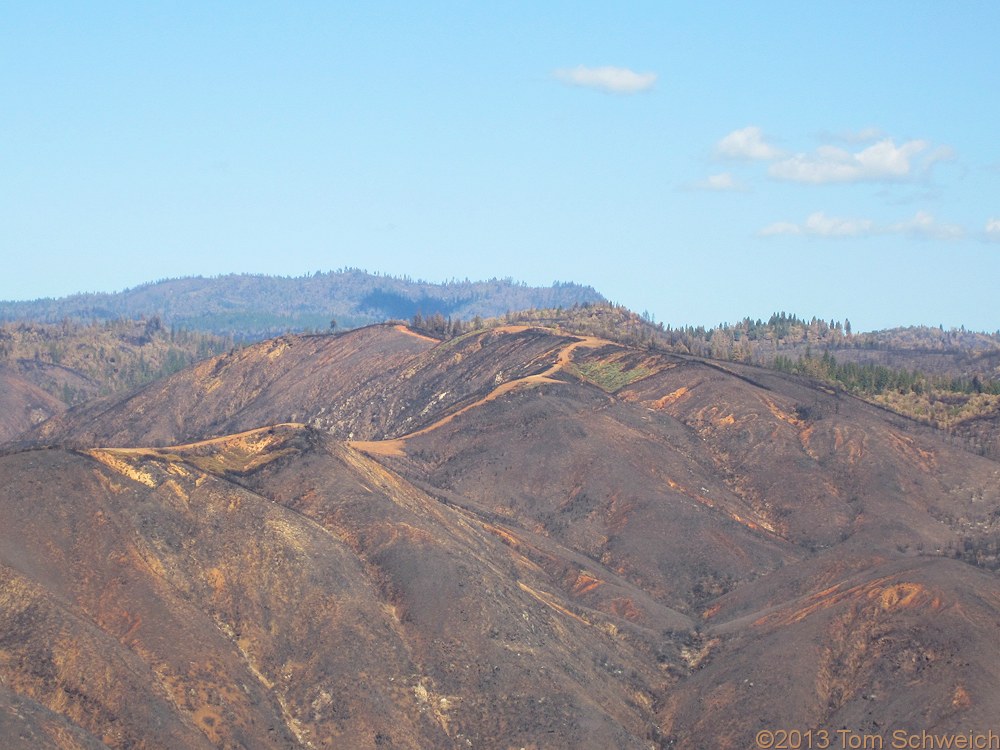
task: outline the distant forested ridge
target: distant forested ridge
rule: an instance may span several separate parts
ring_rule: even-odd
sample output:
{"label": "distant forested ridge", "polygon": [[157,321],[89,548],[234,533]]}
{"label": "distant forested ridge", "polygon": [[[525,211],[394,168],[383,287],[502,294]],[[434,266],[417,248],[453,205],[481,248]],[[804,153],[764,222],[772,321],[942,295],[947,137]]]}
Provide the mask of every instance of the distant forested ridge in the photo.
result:
{"label": "distant forested ridge", "polygon": [[165,326],[157,316],[148,319],[79,323],[66,320],[58,324],[28,322],[0,323],[0,376],[9,375],[28,380],[69,407],[95,397],[129,390],[177,371],[197,361],[225,352],[234,346],[233,338]]}
{"label": "distant forested ridge", "polygon": [[0,322],[21,320],[54,323],[68,319],[91,322],[158,316],[165,325],[247,340],[261,339],[289,331],[311,331],[358,327],[390,319],[407,319],[418,313],[462,319],[499,316],[510,310],[563,307],[605,301],[592,287],[556,281],[551,287],[531,287],[508,278],[483,281],[455,280],[439,283],[375,274],[358,269],[346,269],[298,277],[234,274],[210,278],[196,277],[160,280],[115,293],[83,293],[61,298],[0,303]]}

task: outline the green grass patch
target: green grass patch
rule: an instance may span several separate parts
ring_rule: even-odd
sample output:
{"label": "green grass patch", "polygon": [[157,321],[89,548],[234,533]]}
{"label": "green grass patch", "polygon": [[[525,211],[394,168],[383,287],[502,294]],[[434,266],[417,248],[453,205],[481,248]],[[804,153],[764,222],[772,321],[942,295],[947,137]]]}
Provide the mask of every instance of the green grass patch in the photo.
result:
{"label": "green grass patch", "polygon": [[599,387],[606,392],[613,393],[630,384],[654,374],[654,370],[640,366],[627,370],[621,361],[613,360],[598,360],[584,363],[572,363],[567,367],[568,371],[580,378]]}

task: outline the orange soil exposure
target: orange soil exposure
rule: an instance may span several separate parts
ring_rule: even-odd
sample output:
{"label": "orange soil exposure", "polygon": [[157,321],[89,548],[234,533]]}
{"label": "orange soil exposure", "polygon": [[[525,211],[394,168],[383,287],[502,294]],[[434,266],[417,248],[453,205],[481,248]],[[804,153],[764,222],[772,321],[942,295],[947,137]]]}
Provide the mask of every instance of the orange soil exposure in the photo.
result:
{"label": "orange soil exposure", "polygon": [[642,611],[636,607],[633,601],[626,597],[619,597],[610,601],[610,606],[611,614],[625,619],[634,622],[638,620],[642,617]]}
{"label": "orange soil exposure", "polygon": [[107,449],[103,449],[119,454],[130,454],[151,456],[172,451],[178,451],[242,440],[255,437],[266,439],[270,436],[270,431],[283,428],[301,429],[307,425],[300,423],[280,423],[274,425],[253,429],[238,433],[177,445],[160,448],[128,448],[124,447]]}
{"label": "orange soil exposure", "polygon": [[207,571],[206,576],[216,595],[221,595],[225,589],[225,576],[219,567],[213,567]]}
{"label": "orange soil exposure", "polygon": [[[275,431],[281,428],[299,429],[306,426],[298,423],[285,423],[185,444],[159,448],[136,447],[128,448],[99,448],[82,451],[87,455],[119,474],[152,488],[163,486],[170,490],[183,502],[187,503],[188,495],[174,478],[162,479],[162,475],[155,476],[142,465],[143,459],[158,459],[168,461],[167,465],[159,467],[168,474],[188,478],[193,474],[174,462],[184,459],[176,454],[204,446],[225,445],[234,451],[234,458],[242,469],[252,468],[280,456],[287,451],[282,450],[270,452],[266,450],[283,439]],[[195,485],[199,486],[205,477],[195,476]],[[198,458],[192,461],[201,468]]]}
{"label": "orange soil exposure", "polygon": [[784,411],[773,401],[767,398],[762,398],[762,400],[774,416],[778,419],[790,425],[797,427],[803,426],[803,422],[789,413]]}
{"label": "orange soil exposure", "polygon": [[581,596],[593,591],[603,585],[604,581],[581,571],[573,585],[571,593],[575,596]]}
{"label": "orange soil exposure", "polygon": [[722,604],[717,603],[705,610],[702,614],[703,619],[708,619],[712,617],[718,613],[722,609]]}
{"label": "orange soil exposure", "polygon": [[955,709],[967,708],[971,703],[971,699],[967,691],[963,685],[958,684],[953,692],[952,705]]}
{"label": "orange soil exposure", "polygon": [[757,524],[752,521],[745,519],[739,515],[733,512],[729,512],[728,515],[735,521],[743,525],[752,530],[758,531],[762,528]]}
{"label": "orange soil exposure", "polygon": [[690,389],[686,386],[681,386],[681,387],[657,400],[652,403],[652,408],[656,410],[662,410],[667,406],[676,402],[687,395]]}
{"label": "orange soil exposure", "polygon": [[380,441],[348,441],[348,445],[355,449],[371,455],[393,456],[402,457],[406,455],[404,447],[404,439],[399,439]]}
{"label": "orange soil exposure", "polygon": [[814,426],[810,425],[804,429],[799,434],[799,440],[804,452],[815,460],[819,460],[819,455],[816,450],[811,447],[811,438],[814,431]]}
{"label": "orange soil exposure", "polygon": [[863,433],[859,439],[848,436],[848,430],[839,426],[834,427],[834,451],[838,451],[846,444],[848,451],[848,458],[850,463],[855,463],[863,456],[866,437]]}
{"label": "orange soil exposure", "polygon": [[869,599],[879,598],[882,610],[889,610],[914,606],[915,601],[920,594],[926,591],[921,585],[912,583],[901,583],[896,585],[879,590],[870,591],[868,595]]}
{"label": "orange soil exposure", "polygon": [[507,545],[515,549],[520,549],[521,545],[519,541],[516,537],[504,530],[494,525],[484,523],[483,528],[501,539]]}
{"label": "orange soil exposure", "polygon": [[937,466],[936,456],[932,451],[924,450],[918,447],[912,438],[890,431],[888,435],[894,446],[901,455],[920,469],[923,473],[931,473]]}
{"label": "orange soil exposure", "polygon": [[[765,531],[780,537],[781,535],[773,524],[763,518],[759,518],[755,521],[751,520],[725,508],[720,508],[728,517],[753,531]],[[707,507],[715,509],[717,505],[712,499],[683,487],[670,478],[666,478],[667,485],[675,491]]]}
{"label": "orange soil exposure", "polygon": [[422,340],[435,343],[440,343],[440,340],[416,332],[401,323],[394,326],[395,330]]}
{"label": "orange soil exposure", "polygon": [[117,456],[118,451],[114,450],[91,449],[83,452],[119,474],[152,488],[157,486],[156,480],[147,472],[138,469],[127,461]]}
{"label": "orange soil exposure", "polygon": [[754,625],[785,625],[798,622],[818,611],[835,605],[847,599],[877,601],[880,609],[887,611],[903,608],[926,607],[936,611],[943,605],[940,597],[934,595],[919,583],[898,583],[886,585],[893,576],[887,576],[867,583],[840,590],[841,584],[836,584],[824,590],[811,595],[805,600],[806,604],[794,611],[768,614],[755,621]]}
{"label": "orange soil exposure", "polygon": [[[561,382],[551,377],[571,362],[573,351],[578,348],[596,348],[614,344],[608,340],[587,336],[581,336],[560,351],[554,364],[542,373],[509,381],[500,385],[481,399],[460,409],[421,429],[396,439],[381,441],[348,441],[349,446],[372,455],[405,456],[405,441],[426,434],[447,424],[467,412],[494,400],[520,386]],[[506,326],[494,330],[501,333],[513,333],[529,330],[531,326]]]}
{"label": "orange soil exposure", "polygon": [[221,744],[222,738],[217,727],[222,723],[222,718],[218,710],[211,706],[203,705],[194,712],[194,721],[202,732],[204,732],[213,743]]}

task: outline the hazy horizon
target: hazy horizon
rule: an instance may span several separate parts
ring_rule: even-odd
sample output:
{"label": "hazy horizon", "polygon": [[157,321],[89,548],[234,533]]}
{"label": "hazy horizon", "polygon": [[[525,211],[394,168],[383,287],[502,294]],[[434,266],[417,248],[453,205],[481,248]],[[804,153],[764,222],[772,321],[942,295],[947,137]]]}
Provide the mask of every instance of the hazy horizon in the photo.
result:
{"label": "hazy horizon", "polygon": [[[42,300],[56,300],[91,294],[121,294],[165,282],[192,279],[204,279],[208,280],[233,276],[259,276],[267,278],[306,279],[318,273],[329,274],[357,271],[375,276],[398,280],[405,279],[417,284],[443,285],[466,282],[473,283],[489,281],[491,279],[462,279],[452,278],[437,280],[410,277],[358,268],[322,270],[304,274],[261,274],[242,272],[234,272],[206,275],[197,275],[162,278],[115,290],[85,290],[57,297],[43,297],[20,300],[0,300],[0,303],[34,302]],[[951,326],[921,322],[871,328],[860,325],[848,315],[837,318],[826,318],[812,314],[808,311],[777,308],[758,314],[740,316],[731,320],[713,321],[662,321],[647,310],[639,310],[629,307],[633,312],[652,316],[653,321],[676,327],[689,326],[711,328],[721,324],[737,324],[747,318],[766,321],[774,314],[786,313],[807,320],[814,318],[842,323],[849,321],[855,333],[871,332],[893,328],[915,326],[942,327],[946,329],[961,329],[989,334],[1000,334],[1000,330],[977,329],[963,324]],[[609,298],[598,288],[588,284],[579,284],[571,279],[565,280],[559,279],[548,284],[530,285],[534,288],[550,288],[557,284],[573,283],[585,288],[591,288],[612,304],[625,304],[617,300]],[[509,277],[492,277],[517,284],[527,285],[521,279]]]}
{"label": "hazy horizon", "polygon": [[232,8],[181,4],[7,7],[0,15],[0,91],[8,105],[0,129],[5,144],[0,215],[8,267],[0,280],[0,299],[18,300],[129,288],[160,278],[246,273],[298,276],[349,266],[433,281],[511,277],[536,287],[571,280],[665,323],[707,325],[784,311],[827,319],[850,318],[858,331],[917,324],[1000,330],[995,288],[1000,275],[1000,163],[989,93],[998,89],[995,42],[1000,5],[887,2],[872,6],[769,3],[670,7],[655,3],[487,7],[382,3],[348,8],[309,3],[291,8],[254,3]]}

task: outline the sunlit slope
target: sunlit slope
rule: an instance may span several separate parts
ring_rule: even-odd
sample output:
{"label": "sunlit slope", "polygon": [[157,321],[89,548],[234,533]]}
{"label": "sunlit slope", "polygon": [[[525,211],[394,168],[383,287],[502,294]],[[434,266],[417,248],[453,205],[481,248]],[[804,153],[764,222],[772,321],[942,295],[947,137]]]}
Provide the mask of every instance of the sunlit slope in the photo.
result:
{"label": "sunlit slope", "polygon": [[[163,449],[93,449],[80,454],[39,450],[2,458],[3,601],[4,637],[0,672],[8,689],[50,712],[37,721],[54,733],[62,717],[94,739],[116,746],[193,747],[218,745],[379,747],[390,738],[396,747],[461,746],[466,737],[479,747],[499,733],[523,745],[541,734],[562,747],[645,747],[642,738],[654,731],[648,709],[669,678],[656,656],[662,632],[634,625],[610,606],[589,606],[562,591],[563,582],[532,558],[550,558],[583,576],[606,579],[622,598],[633,599],[657,626],[685,634],[692,621],[574,552],[508,527],[442,504],[362,454],[304,426],[287,425],[208,442]],[[41,490],[29,491],[39,470],[55,478]]]}

